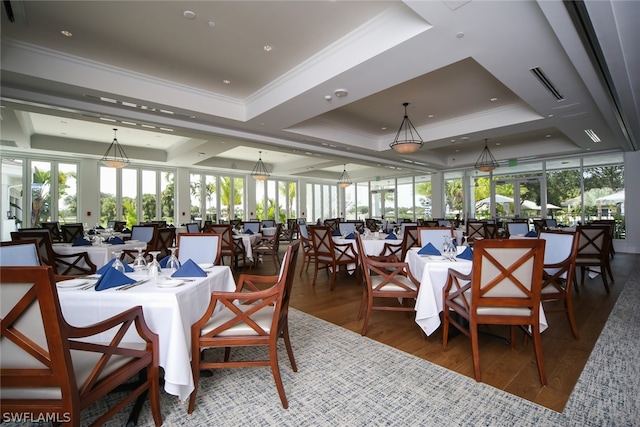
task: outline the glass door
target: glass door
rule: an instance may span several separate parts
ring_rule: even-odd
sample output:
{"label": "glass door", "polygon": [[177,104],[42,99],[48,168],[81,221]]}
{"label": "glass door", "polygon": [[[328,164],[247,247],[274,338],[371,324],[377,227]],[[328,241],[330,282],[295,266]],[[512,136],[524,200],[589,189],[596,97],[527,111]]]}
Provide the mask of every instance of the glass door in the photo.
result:
{"label": "glass door", "polygon": [[543,177],[539,175],[535,176],[503,179],[496,179],[491,181],[491,211],[494,218],[511,220],[511,219],[540,217],[546,213],[541,211],[541,204],[546,197],[542,192],[542,185]]}

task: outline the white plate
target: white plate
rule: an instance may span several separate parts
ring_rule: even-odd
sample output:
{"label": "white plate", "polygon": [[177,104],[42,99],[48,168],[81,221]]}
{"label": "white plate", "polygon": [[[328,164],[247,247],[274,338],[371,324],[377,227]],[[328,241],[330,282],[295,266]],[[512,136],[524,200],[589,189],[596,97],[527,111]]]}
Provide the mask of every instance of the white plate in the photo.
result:
{"label": "white plate", "polygon": [[427,257],[432,260],[440,260],[444,259],[444,257],[440,255],[434,255],[424,254],[420,254],[421,257]]}
{"label": "white plate", "polygon": [[200,268],[205,269],[214,267],[213,266],[213,264],[211,263],[200,263],[202,264],[197,264]]}
{"label": "white plate", "polygon": [[57,287],[62,288],[69,288],[78,287],[89,283],[89,280],[83,279],[72,279],[63,281],[56,283]]}
{"label": "white plate", "polygon": [[179,286],[183,284],[184,282],[183,280],[171,279],[167,279],[169,280],[158,281],[157,284],[158,287],[166,288]]}

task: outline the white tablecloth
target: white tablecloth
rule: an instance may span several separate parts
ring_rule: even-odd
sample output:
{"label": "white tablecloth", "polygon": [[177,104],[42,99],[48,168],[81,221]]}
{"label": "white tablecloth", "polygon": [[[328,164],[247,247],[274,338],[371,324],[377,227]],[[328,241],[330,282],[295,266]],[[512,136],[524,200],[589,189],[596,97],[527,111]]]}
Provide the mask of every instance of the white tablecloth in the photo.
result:
{"label": "white tablecloth", "polygon": [[253,234],[234,234],[233,237],[235,239],[242,239],[245,249],[245,254],[247,259],[251,261],[253,260],[252,249],[252,244],[259,238],[263,236],[259,233],[255,233]]}
{"label": "white tablecloth", "polygon": [[[67,322],[75,326],[85,326],[108,318],[134,306],[142,305],[145,321],[149,328],[159,335],[159,364],[164,370],[165,389],[168,393],[178,396],[180,400],[186,400],[194,388],[190,360],[191,351],[190,332],[191,326],[205,311],[210,301],[210,292],[215,291],[235,291],[235,282],[228,266],[214,266],[206,278],[197,278],[192,282],[187,282],[180,286],[169,288],[159,288],[154,280],[125,291],[117,291],[116,288],[100,291],[59,288],[58,292],[63,314]],[[124,341],[128,342],[141,340],[134,331],[127,335]],[[130,277],[138,280],[146,278],[146,273],[129,273]],[[102,334],[95,341],[104,341],[112,338],[107,334]],[[168,272],[161,275],[162,280]]]}
{"label": "white tablecloth", "polygon": [[[363,236],[362,242],[366,255],[371,256],[378,256],[382,251],[384,247],[385,243],[397,244],[401,244],[402,240],[385,240],[386,235],[382,234],[380,238],[364,238]],[[344,239],[344,238],[335,236],[333,237],[334,243],[341,244],[346,244],[351,243],[355,252],[358,253],[357,248],[356,239]]]}
{"label": "white tablecloth", "polygon": [[[441,323],[440,314],[443,310],[443,289],[446,284],[449,268],[453,268],[464,274],[470,273],[472,268],[472,261],[461,259],[457,259],[457,261],[447,261],[436,257],[422,256],[418,254],[419,247],[408,250],[406,257],[406,261],[409,265],[411,272],[421,283],[415,306],[416,316],[415,321],[429,336],[438,329]],[[541,332],[547,328],[547,320],[541,305],[540,314],[540,320]]]}
{"label": "white tablecloth", "polygon": [[91,261],[95,264],[98,269],[110,261],[113,257],[112,252],[125,250],[132,250],[141,245],[146,246],[145,243],[133,240],[129,240],[123,244],[117,245],[103,244],[87,246],[74,246],[70,243],[53,243],[53,249],[57,254],[66,255],[81,252],[87,252]]}

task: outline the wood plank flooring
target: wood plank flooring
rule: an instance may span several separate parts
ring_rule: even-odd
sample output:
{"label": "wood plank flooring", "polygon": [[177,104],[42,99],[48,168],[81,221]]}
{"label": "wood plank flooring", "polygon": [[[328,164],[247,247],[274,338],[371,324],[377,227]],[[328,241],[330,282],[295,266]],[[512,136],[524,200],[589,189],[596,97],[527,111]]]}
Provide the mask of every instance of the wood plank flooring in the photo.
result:
{"label": "wood plank flooring", "polygon": [[[574,295],[574,312],[579,331],[580,340],[573,339],[565,313],[547,313],[549,327],[542,335],[545,368],[549,384],[544,387],[540,384],[532,345],[530,341],[524,346],[524,334],[519,335],[516,349],[512,350],[504,343],[487,338],[481,338],[480,350],[482,378],[485,383],[559,412],[563,410],[594,345],[622,288],[635,264],[640,261],[640,255],[617,253],[611,265],[615,278],[610,295],[606,295],[600,276],[592,279],[587,277],[578,296]],[[442,348],[441,330],[427,338],[415,323],[413,313],[373,311],[367,336],[375,340],[472,378],[474,377],[470,341],[462,334],[450,340],[446,350]],[[316,286],[312,286],[313,267],[299,275],[303,259],[299,258],[290,305],[297,309],[360,334],[363,321],[356,319],[361,299],[362,289],[353,276],[340,271],[334,291],[329,291],[329,277],[320,271]],[[254,268],[250,273],[269,275],[275,272],[273,264],[268,260]],[[508,330],[498,327],[490,331],[508,338]],[[281,251],[287,246],[282,242]],[[549,309],[553,305],[544,305]]]}

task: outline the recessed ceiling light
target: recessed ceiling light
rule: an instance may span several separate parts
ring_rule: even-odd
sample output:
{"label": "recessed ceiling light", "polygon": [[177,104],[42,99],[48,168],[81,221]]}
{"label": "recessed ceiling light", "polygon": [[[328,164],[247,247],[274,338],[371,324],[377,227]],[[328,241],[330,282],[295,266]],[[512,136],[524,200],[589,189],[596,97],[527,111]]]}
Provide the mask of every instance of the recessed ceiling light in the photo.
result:
{"label": "recessed ceiling light", "polygon": [[550,134],[545,135],[546,138],[551,138],[552,135]]}
{"label": "recessed ceiling light", "polygon": [[498,98],[497,97],[492,97],[494,98],[490,98],[491,103],[492,102],[494,102],[498,101]]}
{"label": "recessed ceiling light", "polygon": [[231,82],[230,80],[226,79],[224,79],[223,82],[225,84],[230,84]]}
{"label": "recessed ceiling light", "polygon": [[216,26],[215,22],[211,21],[209,21],[208,24],[208,26],[212,28]]}
{"label": "recessed ceiling light", "polygon": [[496,146],[500,146],[502,144],[500,142],[496,142],[495,144]]}
{"label": "recessed ceiling light", "polygon": [[272,46],[268,45],[264,45],[266,46],[263,46],[263,50],[267,52],[270,52],[272,50]]}
{"label": "recessed ceiling light", "polygon": [[430,114],[426,117],[431,118],[435,117],[434,116],[434,114]]}
{"label": "recessed ceiling light", "polygon": [[183,12],[183,16],[188,19],[192,20],[196,18],[196,16],[195,12],[188,10],[187,10]]}
{"label": "recessed ceiling light", "polygon": [[345,89],[338,89],[333,93],[337,96],[335,97],[344,97],[348,95],[348,91]]}
{"label": "recessed ceiling light", "polygon": [[66,37],[72,37],[73,35],[70,31],[66,30],[62,30],[61,33],[63,35]]}
{"label": "recessed ceiling light", "polygon": [[465,32],[458,32],[456,35],[457,38],[463,38],[465,34],[463,33]]}

